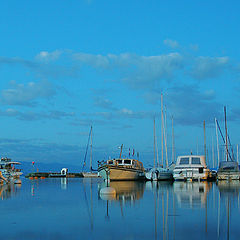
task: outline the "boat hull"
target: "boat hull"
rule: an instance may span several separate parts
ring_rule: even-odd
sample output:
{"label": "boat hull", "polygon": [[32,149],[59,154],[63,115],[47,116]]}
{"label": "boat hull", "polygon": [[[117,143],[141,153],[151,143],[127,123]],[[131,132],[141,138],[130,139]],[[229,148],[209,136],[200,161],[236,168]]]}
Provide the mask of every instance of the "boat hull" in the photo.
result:
{"label": "boat hull", "polygon": [[170,171],[158,171],[157,173],[157,169],[155,170],[156,169],[151,169],[151,170],[145,173],[146,179],[152,181],[169,181],[173,180],[173,173]]}
{"label": "boat hull", "polygon": [[240,180],[240,172],[218,172],[217,175],[217,179],[220,180],[231,180],[229,181],[234,180]]}
{"label": "boat hull", "polygon": [[209,177],[209,170],[204,168],[203,173],[199,173],[198,167],[197,169],[187,169],[181,170],[180,174],[179,171],[174,171],[173,176],[174,180],[179,181],[206,181]]}
{"label": "boat hull", "polygon": [[132,168],[128,168],[117,166],[101,166],[103,167],[99,167],[98,172],[99,176],[103,178],[105,180],[109,179],[110,181],[129,180],[141,180],[145,179],[144,171]]}

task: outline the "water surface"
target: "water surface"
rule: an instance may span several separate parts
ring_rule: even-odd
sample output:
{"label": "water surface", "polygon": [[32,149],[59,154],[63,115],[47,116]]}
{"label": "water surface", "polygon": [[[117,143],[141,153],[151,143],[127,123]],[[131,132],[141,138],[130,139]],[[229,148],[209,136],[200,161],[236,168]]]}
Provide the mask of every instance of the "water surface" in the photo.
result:
{"label": "water surface", "polygon": [[239,181],[230,183],[224,182],[215,183],[197,182],[176,182],[172,183],[166,182],[110,182],[111,186],[116,189],[116,197],[101,196],[99,192],[106,184],[100,179],[43,179],[35,180],[23,179],[22,186],[12,185],[0,187],[1,232],[2,239],[46,239],[107,239],[122,240],[143,239],[239,239],[240,229],[239,191],[240,187]]}

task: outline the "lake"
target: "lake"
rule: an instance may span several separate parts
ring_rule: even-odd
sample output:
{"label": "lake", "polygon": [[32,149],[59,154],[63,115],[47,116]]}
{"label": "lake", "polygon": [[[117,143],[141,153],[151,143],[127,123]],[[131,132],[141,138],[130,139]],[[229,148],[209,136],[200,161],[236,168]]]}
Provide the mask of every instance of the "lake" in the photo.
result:
{"label": "lake", "polygon": [[86,179],[82,178],[57,179],[42,179],[36,180],[22,179],[22,185],[4,185],[0,187],[1,209],[1,238],[10,240],[47,239],[104,239],[108,240],[159,239],[239,239],[240,229],[239,214],[240,216],[239,199],[240,182],[221,182],[217,183],[197,182],[122,182],[111,182],[110,186],[116,189],[116,197],[100,196],[100,189],[106,186],[102,179]]}

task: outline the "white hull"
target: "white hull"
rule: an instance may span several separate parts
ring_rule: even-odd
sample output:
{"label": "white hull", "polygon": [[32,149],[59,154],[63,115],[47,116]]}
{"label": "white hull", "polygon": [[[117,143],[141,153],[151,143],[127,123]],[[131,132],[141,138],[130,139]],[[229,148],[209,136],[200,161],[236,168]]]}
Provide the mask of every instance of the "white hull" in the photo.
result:
{"label": "white hull", "polygon": [[217,179],[220,180],[231,180],[229,181],[234,180],[240,180],[240,172],[232,172],[226,173],[228,172],[220,173],[218,171],[217,175]]}
{"label": "white hull", "polygon": [[209,176],[209,170],[204,168],[203,173],[199,173],[199,172],[198,168],[189,168],[187,169],[182,169],[180,174],[179,171],[174,171],[173,176],[174,180],[190,181],[193,180],[207,180],[207,179]]}
{"label": "white hull", "polygon": [[147,180],[156,181],[173,180],[173,174],[172,172],[167,170],[168,169],[157,168],[154,168],[150,169],[147,173],[146,171],[145,176]]}

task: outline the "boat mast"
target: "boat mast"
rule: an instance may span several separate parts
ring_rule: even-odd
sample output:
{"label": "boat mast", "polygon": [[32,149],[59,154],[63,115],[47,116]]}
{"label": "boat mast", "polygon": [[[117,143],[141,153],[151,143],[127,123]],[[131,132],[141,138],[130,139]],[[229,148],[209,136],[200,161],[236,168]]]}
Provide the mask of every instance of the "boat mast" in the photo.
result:
{"label": "boat mast", "polygon": [[204,148],[205,162],[206,160],[206,140],[205,127],[205,119],[203,123],[204,133]]}
{"label": "boat mast", "polygon": [[155,132],[155,116],[154,119],[154,169],[155,167],[155,155],[156,145]]}
{"label": "boat mast", "polygon": [[173,115],[172,117],[172,164],[174,162],[175,156],[174,157],[175,152],[174,145],[174,134],[173,121]]}
{"label": "boat mast", "polygon": [[225,120],[225,125],[226,139],[226,159],[228,162],[228,140],[227,142],[228,138],[227,135],[228,137],[227,132],[227,126],[226,111],[226,106],[224,106],[224,110]]}
{"label": "boat mast", "polygon": [[219,151],[219,147],[218,136],[217,123],[217,119],[215,118],[216,132],[217,146],[218,162],[218,166],[219,164],[220,159],[219,161],[220,158]]}
{"label": "boat mast", "polygon": [[122,159],[121,158],[122,153],[123,145],[122,143],[120,153],[120,157],[118,158]]}
{"label": "boat mast", "polygon": [[161,139],[162,137],[161,142],[162,157],[162,167],[163,165],[163,126],[164,122],[163,117],[163,95],[161,92]]}
{"label": "boat mast", "polygon": [[91,151],[90,152],[90,171],[92,171],[92,125],[91,127],[91,138],[90,147]]}
{"label": "boat mast", "polygon": [[215,166],[215,161],[214,150],[214,146],[213,135],[212,137],[212,157],[213,169]]}
{"label": "boat mast", "polygon": [[168,167],[168,157],[167,146],[167,142],[166,129],[167,125],[166,114],[166,105],[165,108],[165,112],[164,127],[164,135],[165,149],[166,158],[165,163],[166,163],[166,167]]}

